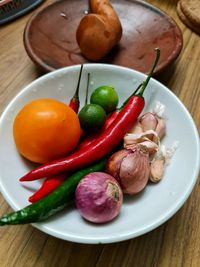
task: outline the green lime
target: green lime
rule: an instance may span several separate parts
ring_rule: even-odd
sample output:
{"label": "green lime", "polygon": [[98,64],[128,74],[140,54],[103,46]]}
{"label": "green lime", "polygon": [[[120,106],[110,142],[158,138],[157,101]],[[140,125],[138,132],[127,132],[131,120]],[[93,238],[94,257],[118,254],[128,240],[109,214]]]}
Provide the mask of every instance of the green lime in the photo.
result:
{"label": "green lime", "polygon": [[90,101],[93,104],[97,104],[103,107],[103,108],[106,112],[107,113],[111,112],[116,109],[116,108],[118,104],[118,95],[116,91],[113,87],[109,86],[100,86],[94,90],[91,96]]}
{"label": "green lime", "polygon": [[95,104],[87,104],[80,110],[79,114],[79,118],[82,129],[86,131],[90,131],[91,132],[100,130],[104,123],[105,123],[106,117],[106,113],[104,109],[99,105]]}

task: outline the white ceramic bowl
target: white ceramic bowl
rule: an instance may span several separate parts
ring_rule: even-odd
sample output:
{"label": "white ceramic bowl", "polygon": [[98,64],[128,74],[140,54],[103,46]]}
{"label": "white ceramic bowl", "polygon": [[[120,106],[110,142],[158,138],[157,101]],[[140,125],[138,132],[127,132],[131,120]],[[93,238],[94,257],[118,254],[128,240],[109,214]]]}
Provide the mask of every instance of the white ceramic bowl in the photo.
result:
{"label": "white ceramic bowl", "polygon": [[[169,165],[161,182],[157,184],[149,184],[143,192],[133,197],[125,198],[120,215],[113,221],[109,223],[101,225],[97,225],[89,223],[82,219],[80,215],[74,207],[67,208],[62,212],[44,222],[32,224],[37,228],[46,233],[62,239],[82,243],[108,243],[120,241],[132,238],[143,234],[159,226],[176,213],[178,209],[182,206],[190,194],[196,182],[199,171],[199,138],[198,133],[192,118],[187,110],[178,98],[169,90],[169,89],[152,78],[144,95],[146,102],[145,110],[149,110],[153,108],[156,102],[159,101],[166,106],[165,115],[167,119],[167,134],[163,141],[167,147],[171,146],[174,142],[178,141],[179,145]],[[33,165],[24,160],[18,153],[13,141],[12,130],[13,121],[18,111],[28,102],[33,99],[45,97],[54,98],[66,102],[72,97],[77,84],[77,79],[80,68],[78,65],[58,70],[45,75],[33,82],[20,92],[9,104],[2,115],[0,121],[0,188],[3,195],[6,200],[14,210],[20,209],[28,204],[28,198],[39,186],[41,181],[28,182],[21,184],[18,179],[33,167]],[[115,87],[119,95],[121,104],[146,76],[143,74],[130,69],[111,65],[95,64],[87,64],[84,68],[81,84],[80,98],[84,103],[87,77],[87,72],[91,73],[91,80],[90,91],[101,85],[111,85]]]}

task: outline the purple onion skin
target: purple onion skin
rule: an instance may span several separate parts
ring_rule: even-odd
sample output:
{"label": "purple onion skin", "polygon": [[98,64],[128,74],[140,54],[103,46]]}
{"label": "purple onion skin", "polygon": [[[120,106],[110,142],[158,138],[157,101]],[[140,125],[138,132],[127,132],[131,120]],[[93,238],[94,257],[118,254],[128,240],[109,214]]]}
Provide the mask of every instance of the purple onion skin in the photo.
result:
{"label": "purple onion skin", "polygon": [[75,196],[76,202],[76,206],[82,217],[91,222],[96,223],[103,223],[108,222],[115,218],[120,212],[123,200],[123,194],[119,184],[112,176],[103,172],[94,172],[85,176],[79,183],[76,189]]}

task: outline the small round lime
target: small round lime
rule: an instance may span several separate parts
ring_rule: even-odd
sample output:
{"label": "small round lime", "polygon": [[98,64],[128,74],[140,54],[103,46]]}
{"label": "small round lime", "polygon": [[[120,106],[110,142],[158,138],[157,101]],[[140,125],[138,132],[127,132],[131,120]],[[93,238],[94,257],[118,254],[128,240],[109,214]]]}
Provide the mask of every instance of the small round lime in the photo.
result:
{"label": "small round lime", "polygon": [[99,105],[95,104],[87,104],[80,110],[79,114],[79,118],[81,126],[83,130],[91,132],[100,130],[104,123],[105,123],[106,117],[106,113],[104,109]]}
{"label": "small round lime", "polygon": [[100,86],[94,90],[91,96],[90,101],[93,104],[97,104],[103,107],[103,108],[106,112],[107,113],[111,112],[116,109],[116,108],[118,104],[118,95],[114,87],[108,86]]}

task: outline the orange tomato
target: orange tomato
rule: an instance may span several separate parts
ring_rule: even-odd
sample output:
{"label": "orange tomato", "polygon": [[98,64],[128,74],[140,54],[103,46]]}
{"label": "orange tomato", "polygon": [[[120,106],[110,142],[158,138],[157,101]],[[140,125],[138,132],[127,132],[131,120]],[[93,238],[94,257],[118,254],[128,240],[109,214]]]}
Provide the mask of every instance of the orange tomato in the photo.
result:
{"label": "orange tomato", "polygon": [[13,128],[14,141],[18,150],[24,157],[33,162],[40,163],[44,163],[64,156],[73,150],[79,141],[81,134],[81,128],[77,114],[68,106],[61,102],[53,99],[49,99],[37,99],[30,102],[23,107],[17,115],[14,121]]}

